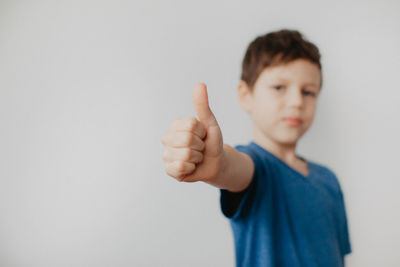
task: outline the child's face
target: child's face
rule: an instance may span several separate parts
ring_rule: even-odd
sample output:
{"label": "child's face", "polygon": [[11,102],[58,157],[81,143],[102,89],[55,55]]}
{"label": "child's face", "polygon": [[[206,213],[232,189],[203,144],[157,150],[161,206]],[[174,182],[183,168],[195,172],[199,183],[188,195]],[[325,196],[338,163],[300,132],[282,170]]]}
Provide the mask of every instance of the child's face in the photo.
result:
{"label": "child's face", "polygon": [[[320,88],[321,80],[321,72],[316,64],[304,59],[298,59],[284,65],[280,65],[266,68],[259,76],[253,88],[252,92],[239,87],[239,94],[242,107],[250,114],[253,123],[254,137],[265,139],[281,145],[295,145],[299,138],[302,136],[312,123],[316,107],[316,103]],[[264,140],[254,140],[263,142]]]}

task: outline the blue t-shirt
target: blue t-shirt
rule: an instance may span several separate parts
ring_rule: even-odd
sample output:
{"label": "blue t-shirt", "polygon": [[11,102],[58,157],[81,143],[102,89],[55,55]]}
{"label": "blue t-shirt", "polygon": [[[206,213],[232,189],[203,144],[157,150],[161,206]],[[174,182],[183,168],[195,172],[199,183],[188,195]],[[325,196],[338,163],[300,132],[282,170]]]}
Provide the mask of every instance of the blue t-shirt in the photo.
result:
{"label": "blue t-shirt", "polygon": [[331,267],[344,266],[344,255],[351,252],[345,207],[343,196],[339,183],[334,173],[325,167],[307,160],[309,168],[309,173],[306,177],[291,167],[274,155],[254,142],[250,142],[247,146],[241,145],[234,147],[239,151],[246,153],[251,157],[255,165],[255,169],[252,181],[244,191],[236,193],[221,189],[221,209],[224,215],[229,218],[233,233],[236,253],[236,265],[250,267],[260,266],[267,267],[271,266],[306,267]]}

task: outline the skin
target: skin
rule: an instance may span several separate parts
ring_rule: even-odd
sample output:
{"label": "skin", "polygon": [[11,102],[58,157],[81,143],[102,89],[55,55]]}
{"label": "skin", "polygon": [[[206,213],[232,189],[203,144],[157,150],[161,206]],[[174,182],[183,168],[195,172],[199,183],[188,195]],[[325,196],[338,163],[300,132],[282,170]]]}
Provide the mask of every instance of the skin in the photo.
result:
{"label": "skin", "polygon": [[[238,97],[241,108],[248,113],[251,118],[253,127],[253,141],[271,152],[290,166],[307,177],[308,171],[307,163],[296,156],[295,151],[297,142],[310,126],[313,120],[316,108],[316,101],[320,90],[321,78],[321,73],[317,65],[303,59],[299,59],[286,64],[266,68],[259,76],[253,88],[249,88],[244,81],[240,81],[238,88]],[[171,124],[169,131],[161,137],[164,148],[163,156],[166,173],[177,180],[188,182],[202,181],[217,187],[235,192],[243,191],[250,183],[254,172],[254,164],[252,160],[247,154],[239,152],[228,144],[224,144],[220,127],[209,106],[206,85],[200,82],[193,90],[193,103],[198,119],[194,117],[174,120]]]}
{"label": "skin", "polygon": [[[311,125],[316,111],[317,98],[319,94],[321,81],[321,73],[317,65],[305,59],[299,59],[286,64],[268,68],[261,73],[251,91],[245,82],[241,81],[238,90],[238,94],[242,109],[249,113],[252,121],[253,129],[253,138],[254,142],[271,152],[286,163],[306,176],[308,175],[308,168],[307,163],[297,157],[295,153],[296,145],[298,141]],[[300,123],[296,125],[291,124],[286,118],[296,118],[300,119]]]}

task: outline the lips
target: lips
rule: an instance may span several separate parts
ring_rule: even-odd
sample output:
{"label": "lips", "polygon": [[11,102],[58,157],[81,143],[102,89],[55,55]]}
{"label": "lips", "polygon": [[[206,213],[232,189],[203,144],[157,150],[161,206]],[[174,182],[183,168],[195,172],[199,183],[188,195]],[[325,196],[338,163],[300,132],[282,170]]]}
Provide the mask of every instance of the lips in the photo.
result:
{"label": "lips", "polygon": [[302,122],[302,120],[298,117],[285,117],[284,120],[288,125],[293,126],[299,126]]}

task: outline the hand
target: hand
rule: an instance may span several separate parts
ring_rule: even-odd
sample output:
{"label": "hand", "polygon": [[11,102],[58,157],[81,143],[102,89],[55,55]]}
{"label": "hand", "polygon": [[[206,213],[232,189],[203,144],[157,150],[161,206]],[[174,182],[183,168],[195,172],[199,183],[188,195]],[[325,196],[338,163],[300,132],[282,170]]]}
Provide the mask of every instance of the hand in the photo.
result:
{"label": "hand", "polygon": [[178,119],[171,122],[170,129],[162,138],[162,142],[164,146],[163,158],[165,163],[165,169],[166,173],[180,181],[190,182],[201,181],[208,181],[212,180],[222,171],[225,157],[223,146],[223,140],[221,131],[216,119],[209,106],[207,90],[205,83],[198,83],[193,90],[193,100],[195,111],[199,119],[193,118]]}

